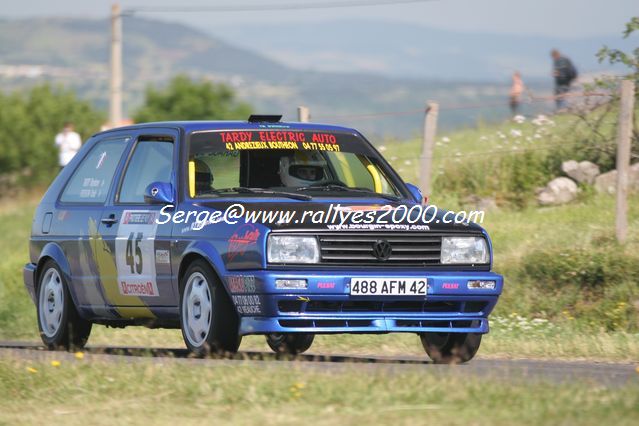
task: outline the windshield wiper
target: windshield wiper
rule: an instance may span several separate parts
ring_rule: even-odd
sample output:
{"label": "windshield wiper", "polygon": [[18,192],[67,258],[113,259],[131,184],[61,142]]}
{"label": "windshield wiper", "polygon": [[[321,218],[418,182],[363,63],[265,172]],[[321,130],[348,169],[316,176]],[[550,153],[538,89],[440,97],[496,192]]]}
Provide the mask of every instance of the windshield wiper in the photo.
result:
{"label": "windshield wiper", "polygon": [[303,187],[298,188],[297,191],[310,191],[314,190],[321,191],[340,191],[360,193],[377,196],[388,200],[400,202],[402,198],[390,194],[378,193],[374,191],[365,188],[353,187],[349,187],[344,185],[338,184],[328,184],[323,186],[318,185],[314,186],[314,185]]}
{"label": "windshield wiper", "polygon": [[276,191],[262,188],[244,187],[234,187],[230,188],[212,189],[201,192],[203,194],[215,194],[238,193],[263,194],[267,195],[280,196],[298,200],[307,201],[311,200],[313,196],[302,194],[283,191]]}

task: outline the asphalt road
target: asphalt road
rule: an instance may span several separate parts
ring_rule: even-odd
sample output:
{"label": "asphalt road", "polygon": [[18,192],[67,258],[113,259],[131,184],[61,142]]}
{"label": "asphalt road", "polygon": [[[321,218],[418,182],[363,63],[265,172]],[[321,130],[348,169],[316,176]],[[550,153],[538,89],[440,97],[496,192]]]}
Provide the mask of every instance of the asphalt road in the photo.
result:
{"label": "asphalt road", "polygon": [[[111,362],[142,363],[151,362],[164,363],[169,362],[217,366],[227,365],[237,367],[249,365],[278,368],[289,368],[292,364],[323,371],[336,371],[355,368],[366,370],[407,371],[418,373],[438,375],[459,374],[514,381],[545,381],[555,383],[562,383],[579,381],[596,385],[615,387],[633,383],[639,384],[639,365],[627,363],[600,363],[581,361],[551,361],[529,360],[487,359],[478,358],[464,365],[434,365],[425,358],[415,357],[394,357],[309,354],[293,356],[261,352],[253,352],[245,351],[232,355],[201,359],[190,357],[187,349],[177,348],[152,348],[109,346],[90,346],[85,349],[83,362]],[[66,360],[71,361],[75,359],[74,353],[47,351],[40,344],[27,342],[0,342],[0,359],[27,359],[35,361]]]}

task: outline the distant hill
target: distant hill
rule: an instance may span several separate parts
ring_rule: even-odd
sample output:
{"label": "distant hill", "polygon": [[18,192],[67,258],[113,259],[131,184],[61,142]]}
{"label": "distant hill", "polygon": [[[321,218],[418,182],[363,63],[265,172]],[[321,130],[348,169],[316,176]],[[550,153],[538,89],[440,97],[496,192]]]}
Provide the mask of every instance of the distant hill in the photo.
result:
{"label": "distant hill", "polygon": [[[208,30],[214,35],[222,35],[235,44],[269,52],[268,56],[298,69],[310,69],[327,71],[374,72],[390,76],[429,79],[440,79],[444,77],[449,80],[470,81],[476,80],[495,81],[508,77],[517,68],[529,79],[545,79],[549,77],[551,63],[549,52],[552,48],[556,48],[568,55],[582,72],[598,72],[610,69],[609,65],[598,63],[595,53],[605,44],[627,48],[634,48],[632,40],[622,40],[621,35],[580,38],[564,38],[529,35],[503,35],[458,31],[446,31],[409,23],[350,20],[333,20],[316,26],[305,23],[290,22],[285,25],[266,21],[257,26],[218,25]],[[380,32],[386,35],[380,38]]]}
{"label": "distant hill", "polygon": [[[327,121],[354,125],[370,134],[403,137],[420,134],[422,117],[421,113],[392,115],[383,118],[367,119],[355,117],[340,118],[335,116],[364,114],[374,112],[420,110],[429,98],[448,105],[467,104],[483,104],[498,105],[483,109],[456,109],[440,113],[440,125],[443,129],[473,124],[477,119],[496,120],[507,116],[506,98],[509,80],[486,82],[480,79],[459,81],[447,75],[426,79],[390,77],[361,72],[345,73],[313,71],[313,66],[295,69],[247,48],[238,47],[231,43],[181,24],[128,17],[124,20],[125,108],[130,111],[141,103],[144,89],[148,84],[161,85],[178,72],[225,82],[234,86],[242,98],[254,105],[259,112],[282,112],[287,119],[295,119],[298,104],[311,107],[311,115],[319,121]],[[108,91],[109,21],[103,20],[64,19],[60,18],[0,21],[0,82],[5,91],[46,81],[65,84],[74,88],[83,96],[106,108]],[[548,88],[542,83],[532,83],[539,94]],[[309,46],[317,45],[318,41],[309,37]],[[434,56],[433,61],[441,60]]]}

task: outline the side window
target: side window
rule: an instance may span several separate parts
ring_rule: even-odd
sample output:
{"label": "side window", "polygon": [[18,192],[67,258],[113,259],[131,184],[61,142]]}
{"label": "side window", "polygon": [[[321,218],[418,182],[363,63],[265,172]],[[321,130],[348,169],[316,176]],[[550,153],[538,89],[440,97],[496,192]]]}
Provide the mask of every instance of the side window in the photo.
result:
{"label": "side window", "polygon": [[60,202],[77,203],[104,203],[113,180],[116,168],[129,139],[130,138],[115,138],[100,141],[96,144],[78,166],[75,171],[64,190],[60,198]]}
{"label": "side window", "polygon": [[148,185],[154,182],[170,182],[171,180],[173,161],[173,142],[157,138],[144,140],[140,139],[136,145],[132,156],[127,167],[121,186],[118,199],[118,203],[136,203],[140,204],[144,203],[144,191]]}

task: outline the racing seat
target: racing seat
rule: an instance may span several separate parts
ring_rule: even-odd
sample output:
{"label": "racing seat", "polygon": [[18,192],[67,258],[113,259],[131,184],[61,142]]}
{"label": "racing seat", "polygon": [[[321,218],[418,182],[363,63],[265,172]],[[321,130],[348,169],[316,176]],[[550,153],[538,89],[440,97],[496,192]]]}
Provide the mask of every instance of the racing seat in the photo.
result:
{"label": "racing seat", "polygon": [[198,194],[212,189],[213,177],[212,173],[208,165],[204,161],[195,159],[194,161],[195,169],[195,193]]}

